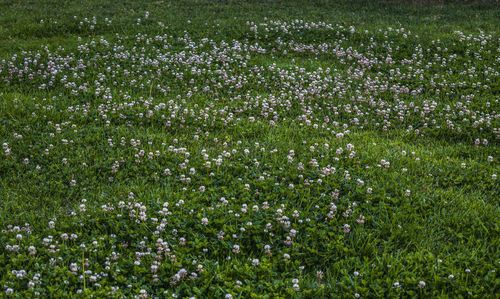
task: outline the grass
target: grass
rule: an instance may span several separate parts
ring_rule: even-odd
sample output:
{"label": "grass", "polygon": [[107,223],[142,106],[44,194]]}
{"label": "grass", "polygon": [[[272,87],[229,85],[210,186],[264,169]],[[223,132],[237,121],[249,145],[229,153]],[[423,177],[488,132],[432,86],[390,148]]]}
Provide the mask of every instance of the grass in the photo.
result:
{"label": "grass", "polygon": [[420,4],[407,1],[84,1],[0,1],[0,228],[0,280],[3,297],[218,297],[235,298],[468,297],[489,298],[498,294],[499,175],[499,26],[500,10],[494,1],[456,1]]}

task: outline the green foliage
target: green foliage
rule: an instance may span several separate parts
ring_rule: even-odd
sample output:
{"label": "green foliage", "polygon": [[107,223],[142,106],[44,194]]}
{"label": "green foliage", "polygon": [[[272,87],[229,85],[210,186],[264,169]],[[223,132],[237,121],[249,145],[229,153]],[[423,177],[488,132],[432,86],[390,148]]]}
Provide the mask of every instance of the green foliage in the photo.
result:
{"label": "green foliage", "polygon": [[29,297],[139,297],[220,298],[493,297],[498,293],[499,191],[498,185],[500,124],[499,27],[500,11],[495,3],[475,1],[420,4],[401,1],[100,1],[0,1],[0,245],[0,296]]}

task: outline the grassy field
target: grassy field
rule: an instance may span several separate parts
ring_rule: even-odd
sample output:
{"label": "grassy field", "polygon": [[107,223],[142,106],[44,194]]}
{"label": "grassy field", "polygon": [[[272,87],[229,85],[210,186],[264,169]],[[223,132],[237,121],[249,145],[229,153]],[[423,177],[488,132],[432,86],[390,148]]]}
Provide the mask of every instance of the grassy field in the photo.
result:
{"label": "grassy field", "polygon": [[404,1],[101,1],[0,1],[0,224],[0,297],[32,298],[102,297],[171,298],[310,298],[441,297],[497,298],[500,287],[499,220],[500,120],[500,5],[494,1],[463,1],[422,4]]}

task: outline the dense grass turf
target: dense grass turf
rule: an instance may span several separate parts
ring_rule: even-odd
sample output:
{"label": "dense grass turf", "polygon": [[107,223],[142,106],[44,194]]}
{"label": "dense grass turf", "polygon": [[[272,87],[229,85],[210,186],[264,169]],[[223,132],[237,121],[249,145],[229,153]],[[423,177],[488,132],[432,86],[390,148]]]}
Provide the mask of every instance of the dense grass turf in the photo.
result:
{"label": "dense grass turf", "polygon": [[496,2],[417,3],[380,1],[12,1],[0,0],[0,189],[0,296],[29,297],[224,297],[229,298],[266,297],[343,298],[358,297],[495,297],[499,290],[499,205],[500,73],[500,9]]}

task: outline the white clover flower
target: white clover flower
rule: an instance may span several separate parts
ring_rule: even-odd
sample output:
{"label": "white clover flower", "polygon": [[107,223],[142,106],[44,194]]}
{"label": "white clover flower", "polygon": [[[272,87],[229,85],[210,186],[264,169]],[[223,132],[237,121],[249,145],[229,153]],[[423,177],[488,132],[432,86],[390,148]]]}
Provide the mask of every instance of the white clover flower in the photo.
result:
{"label": "white clover flower", "polygon": [[28,249],[29,254],[31,255],[35,255],[37,251],[35,246],[29,246]]}

